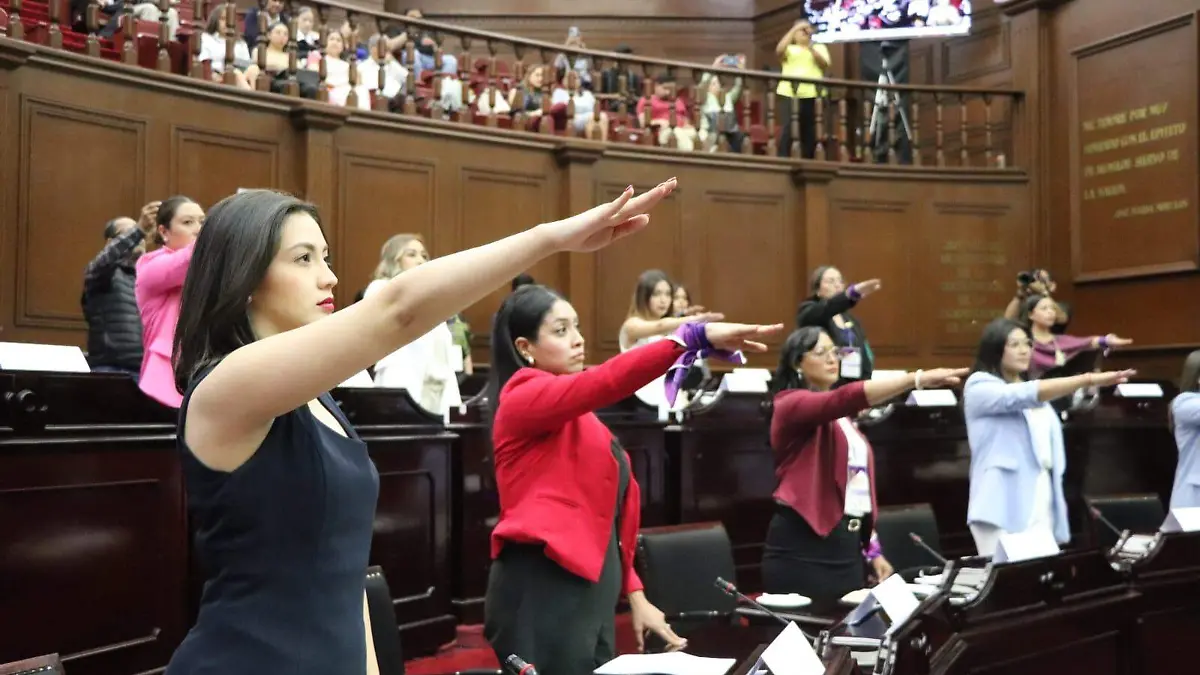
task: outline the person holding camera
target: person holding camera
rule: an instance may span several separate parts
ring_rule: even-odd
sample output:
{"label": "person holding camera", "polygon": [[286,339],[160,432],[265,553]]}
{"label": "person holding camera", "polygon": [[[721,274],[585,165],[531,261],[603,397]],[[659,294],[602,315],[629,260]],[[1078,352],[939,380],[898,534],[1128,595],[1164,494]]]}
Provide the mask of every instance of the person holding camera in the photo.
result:
{"label": "person holding camera", "polygon": [[[701,107],[699,139],[708,146],[709,152],[716,152],[719,139],[724,137],[731,152],[740,154],[744,134],[739,128],[736,110],[736,105],[743,90],[743,78],[737,76],[728,90],[723,89],[720,77],[706,72],[699,81],[698,90],[704,93],[704,99]],[[744,70],[746,62],[745,54],[722,54],[713,61],[713,68],[728,68]]]}
{"label": "person holding camera", "polygon": [[[1027,318],[1022,315],[1022,304],[1030,297],[1035,295],[1052,297],[1056,290],[1056,285],[1048,270],[1038,268],[1017,273],[1017,292],[1006,308],[1004,317],[1013,321],[1026,322]],[[1054,323],[1051,327],[1051,332],[1057,335],[1064,334],[1070,319],[1069,307],[1064,303],[1054,301],[1056,310]]]}
{"label": "person holding camera", "polygon": [[[777,154],[781,157],[792,157],[791,148],[794,137],[793,122],[798,122],[800,157],[809,159],[814,158],[817,132],[815,113],[817,97],[824,93],[812,82],[796,82],[794,88],[791,80],[781,79],[776,90],[778,109],[778,119],[781,125],[781,132]],[[776,55],[780,59],[782,78],[803,78],[814,80],[826,77],[831,67],[831,57],[827,46],[813,42],[814,28],[807,20],[800,20],[782,37],[776,47]]]}

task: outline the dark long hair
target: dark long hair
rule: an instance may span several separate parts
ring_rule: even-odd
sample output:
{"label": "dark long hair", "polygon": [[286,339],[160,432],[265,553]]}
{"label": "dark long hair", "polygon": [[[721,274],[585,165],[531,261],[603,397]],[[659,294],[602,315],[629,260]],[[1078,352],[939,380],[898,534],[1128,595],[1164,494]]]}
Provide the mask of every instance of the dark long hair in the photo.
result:
{"label": "dark long hair", "polygon": [[498,410],[500,393],[510,378],[527,364],[517,351],[515,340],[522,337],[536,343],[540,327],[547,314],[556,302],[564,298],[549,287],[538,284],[532,284],[519,287],[504,299],[496,316],[491,337],[491,372],[488,390],[489,405],[493,414]]}
{"label": "dark long hair", "polygon": [[810,280],[809,289],[811,297],[816,298],[824,275],[829,269],[835,269],[835,267],[831,265],[821,265],[814,269],[811,275]]}
{"label": "dark long hair", "polygon": [[[638,278],[628,311],[627,318],[635,316],[646,319],[649,312],[649,302],[658,284],[665,281],[669,287],[669,293],[672,297],[672,303],[675,285],[664,271],[656,269],[651,269],[643,272]],[[665,316],[670,316],[671,308],[669,307]],[[652,317],[659,320],[664,317]]]}
{"label": "dark long hair", "polygon": [[786,339],[781,349],[779,362],[769,385],[769,390],[772,395],[788,390],[809,387],[796,367],[804,354],[815,348],[824,331],[821,327],[807,326],[793,331]]}
{"label": "dark long hair", "polygon": [[[983,329],[979,344],[975,363],[971,372],[985,372],[1005,380],[1001,365],[1008,338],[1014,329],[1020,329],[1029,336],[1027,325],[1020,322],[1001,317],[993,320]],[[1022,379],[1027,377],[1027,373],[1021,373]]]}
{"label": "dark long hair", "polygon": [[1032,312],[1042,300],[1047,299],[1049,296],[1042,294],[1034,294],[1027,297],[1022,301],[1017,319],[1028,331],[1032,324],[1030,317]]}
{"label": "dark long hair", "polygon": [[268,190],[250,190],[228,197],[212,208],[197,239],[182,293],[180,313],[174,339],[173,362],[176,386],[184,393],[194,377],[238,348],[256,340],[247,313],[248,299],[259,287],[277,251],[284,222],[292,214],[304,212],[320,223],[316,208],[291,196]]}

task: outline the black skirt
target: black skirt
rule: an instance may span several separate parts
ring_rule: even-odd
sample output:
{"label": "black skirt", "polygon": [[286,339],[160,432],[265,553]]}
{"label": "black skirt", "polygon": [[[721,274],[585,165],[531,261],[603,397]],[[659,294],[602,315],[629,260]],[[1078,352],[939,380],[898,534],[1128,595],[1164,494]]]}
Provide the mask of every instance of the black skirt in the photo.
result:
{"label": "black skirt", "polygon": [[804,518],[791,507],[777,504],[767,532],[761,569],[764,591],[774,594],[796,593],[812,598],[814,611],[823,612],[835,609],[841,597],[846,593],[866,587],[867,569],[862,550],[869,541],[873,525],[870,516],[859,518],[844,517],[828,536],[822,537],[816,533]]}

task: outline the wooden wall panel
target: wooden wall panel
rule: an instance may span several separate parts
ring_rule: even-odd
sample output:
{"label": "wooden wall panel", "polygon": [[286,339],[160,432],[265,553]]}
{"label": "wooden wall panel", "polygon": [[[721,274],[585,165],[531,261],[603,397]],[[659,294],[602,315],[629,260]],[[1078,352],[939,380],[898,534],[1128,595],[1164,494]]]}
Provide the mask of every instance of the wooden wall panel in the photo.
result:
{"label": "wooden wall panel", "polygon": [[705,307],[726,313],[729,320],[762,323],[788,323],[787,318],[794,312],[795,304],[789,294],[780,290],[790,288],[794,263],[793,228],[787,202],[783,195],[727,190],[712,190],[704,194],[695,218],[697,262],[703,271],[696,286],[695,301],[704,298]]}
{"label": "wooden wall panel", "polygon": [[276,140],[250,137],[228,132],[216,133],[207,129],[173,125],[171,129],[173,161],[169,192],[188,196],[207,209],[239,188],[256,188],[281,185],[279,147]]}

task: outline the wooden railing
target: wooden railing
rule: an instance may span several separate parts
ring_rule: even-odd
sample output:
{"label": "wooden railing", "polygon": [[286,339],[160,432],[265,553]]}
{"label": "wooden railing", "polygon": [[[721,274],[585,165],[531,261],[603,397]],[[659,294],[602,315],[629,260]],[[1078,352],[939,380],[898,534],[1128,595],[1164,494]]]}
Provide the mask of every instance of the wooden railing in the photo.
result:
{"label": "wooden railing", "polygon": [[[240,75],[228,68],[218,79],[228,85],[291,96],[304,96],[358,108],[545,134],[672,149],[848,163],[856,162],[1000,170],[1012,165],[1012,122],[1023,96],[1020,91],[963,87],[897,85],[835,79],[784,78],[778,73],[677,62],[547,43],[411,17],[371,11],[330,0],[304,5],[288,3],[286,13],[291,17],[286,46],[270,46],[266,16],[260,15],[258,44],[247,47],[258,56]],[[168,34],[168,0],[157,2],[162,17],[158,26],[127,17],[111,41],[98,37],[102,15],[96,0],[86,3],[86,37],[72,30],[64,0],[8,0],[8,36],[206,80],[213,79],[209,62],[200,62],[202,32],[212,13],[223,13],[225,63],[236,61],[235,45],[243,32],[235,4],[201,1],[178,6],[184,24],[173,41]],[[325,53],[333,31],[343,35],[343,43],[365,44],[372,35],[404,33],[390,43],[377,39],[364,59],[353,48],[341,59]],[[297,10],[313,8],[313,57],[302,60]],[[669,111],[665,119],[651,120],[650,105],[638,114],[638,101],[657,92]],[[807,90],[801,102],[776,92],[782,83]],[[288,66],[271,71],[270,50]],[[397,70],[393,61],[409,67]]]}

